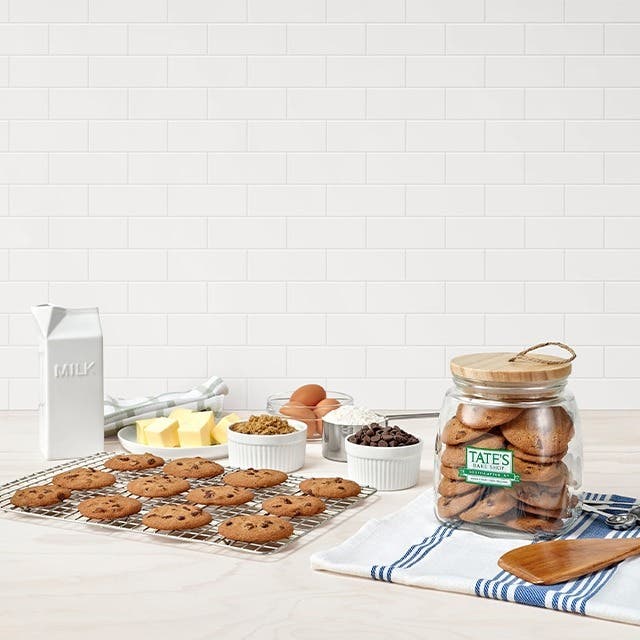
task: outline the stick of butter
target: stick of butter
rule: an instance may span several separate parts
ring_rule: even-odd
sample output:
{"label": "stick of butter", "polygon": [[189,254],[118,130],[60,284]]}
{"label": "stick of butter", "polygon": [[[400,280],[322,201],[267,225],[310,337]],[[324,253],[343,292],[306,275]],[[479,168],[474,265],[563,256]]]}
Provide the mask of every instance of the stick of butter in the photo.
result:
{"label": "stick of butter", "polygon": [[177,420],[169,417],[160,417],[153,420],[144,430],[148,445],[164,447],[179,447],[178,431],[179,425]]}
{"label": "stick of butter", "polygon": [[186,416],[179,418],[178,438],[181,447],[192,447],[207,446],[211,444],[211,431],[214,425],[213,411],[203,411],[201,412],[193,412]]}
{"label": "stick of butter", "polygon": [[227,430],[230,425],[243,420],[237,414],[231,413],[224,417],[216,423],[212,430],[212,437],[215,442],[219,444],[223,444],[227,442]]}
{"label": "stick of butter", "polygon": [[156,418],[150,418],[148,419],[142,419],[136,421],[136,441],[141,444],[148,444],[145,433],[145,430],[147,426],[156,420]]}
{"label": "stick of butter", "polygon": [[168,417],[177,420],[181,422],[189,417],[193,413],[193,410],[184,408],[174,408],[170,413]]}

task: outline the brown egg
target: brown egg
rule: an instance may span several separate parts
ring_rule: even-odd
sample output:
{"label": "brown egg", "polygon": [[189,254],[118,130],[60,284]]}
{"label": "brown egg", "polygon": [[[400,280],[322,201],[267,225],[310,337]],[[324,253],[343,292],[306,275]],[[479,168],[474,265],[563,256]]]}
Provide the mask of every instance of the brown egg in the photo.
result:
{"label": "brown egg", "polygon": [[300,405],[311,408],[315,407],[320,402],[326,398],[326,391],[322,386],[315,384],[308,384],[298,388],[291,394],[290,403],[294,405]]}
{"label": "brown egg", "polygon": [[317,423],[317,419],[314,411],[306,407],[289,404],[285,404],[280,409],[280,413],[288,417],[304,422],[307,426],[308,429],[307,434],[312,435],[316,433]]}
{"label": "brown egg", "polygon": [[334,398],[326,398],[319,402],[314,409],[314,413],[319,419],[323,418],[326,414],[340,406],[340,402]]}

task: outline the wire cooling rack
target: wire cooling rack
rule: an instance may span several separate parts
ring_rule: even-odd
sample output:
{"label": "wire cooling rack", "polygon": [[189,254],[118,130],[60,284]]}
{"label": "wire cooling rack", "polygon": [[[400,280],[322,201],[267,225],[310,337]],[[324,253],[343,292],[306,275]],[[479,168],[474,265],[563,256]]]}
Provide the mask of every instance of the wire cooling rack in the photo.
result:
{"label": "wire cooling rack", "polygon": [[[255,489],[254,499],[244,504],[235,506],[198,506],[209,512],[213,518],[210,524],[196,529],[179,531],[158,531],[142,524],[142,519],[149,510],[161,504],[185,504],[184,494],[160,498],[146,498],[131,494],[127,490],[127,482],[143,475],[163,474],[162,467],[140,471],[114,471],[104,467],[103,463],[118,453],[98,453],[98,454],[78,459],[26,476],[0,487],[0,510],[20,514],[112,529],[123,529],[134,533],[157,536],[185,541],[192,541],[259,554],[270,554],[281,550],[309,532],[375,493],[376,489],[364,487],[359,495],[351,498],[325,499],[326,508],[324,512],[313,516],[302,516],[289,519],[295,530],[289,538],[271,542],[257,543],[231,541],[218,534],[217,529],[220,522],[237,515],[265,514],[261,507],[263,500],[278,495],[302,495],[298,485],[306,477],[290,474],[285,482],[273,487]],[[100,489],[74,490],[70,498],[51,506],[24,508],[15,506],[9,501],[15,491],[35,485],[50,484],[54,475],[83,465],[116,474],[116,484]],[[139,513],[107,522],[89,519],[79,513],[77,507],[82,500],[99,495],[115,495],[132,496],[143,504]],[[221,475],[214,478],[198,479],[188,479],[192,488],[223,484]],[[238,470],[234,467],[225,467],[225,473]]]}

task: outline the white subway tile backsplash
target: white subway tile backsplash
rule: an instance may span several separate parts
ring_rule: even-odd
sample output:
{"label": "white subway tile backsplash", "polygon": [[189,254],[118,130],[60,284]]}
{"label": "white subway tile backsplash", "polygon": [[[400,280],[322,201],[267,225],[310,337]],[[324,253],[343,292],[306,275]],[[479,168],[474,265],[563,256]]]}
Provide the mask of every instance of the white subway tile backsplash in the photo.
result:
{"label": "white subway tile backsplash", "polygon": [[258,281],[271,281],[288,280],[293,277],[297,280],[304,280],[315,281],[324,279],[326,268],[325,250],[307,249],[257,249],[249,251],[245,261],[247,265],[247,279]]}
{"label": "white subway tile backsplash", "polygon": [[173,313],[164,320],[162,316],[162,327],[166,327],[166,341],[172,345],[209,345],[213,346],[222,345],[243,345],[246,341],[246,316],[238,315],[191,314]]}
{"label": "white subway tile backsplash", "polygon": [[594,218],[560,217],[547,218],[541,217],[526,220],[526,246],[530,248],[554,248],[558,249],[569,248],[581,248],[602,247],[604,231],[601,220]]}
{"label": "white subway tile backsplash", "polygon": [[366,376],[375,378],[380,377],[441,377],[447,374],[444,351],[444,347],[426,347],[420,346],[402,347],[372,346],[367,348],[366,357]]}
{"label": "white subway tile backsplash", "polygon": [[49,247],[54,248],[125,248],[127,244],[127,220],[123,218],[102,218],[92,217],[88,218],[75,216],[71,218],[59,217],[51,218],[49,222]]}
{"label": "white subway tile backsplash", "polygon": [[[114,250],[96,250],[90,252],[88,262],[89,279],[97,281],[120,281],[128,279],[142,281],[167,281],[167,257],[164,251],[156,249],[146,250],[116,249]],[[66,278],[56,278],[61,280]]]}
{"label": "white subway tile backsplash", "polygon": [[257,310],[264,313],[279,313],[286,311],[286,286],[283,282],[271,283],[239,282],[241,283],[208,283],[208,312],[213,313],[249,313]]}
{"label": "white subway tile backsplash", "polygon": [[351,249],[349,250],[328,250],[327,257],[326,275],[328,279],[338,281],[363,281],[368,279],[397,281],[403,279],[404,267],[404,257],[403,252],[395,250],[369,250]]}
{"label": "white subway tile backsplash", "polygon": [[[28,307],[36,302],[100,306],[105,331],[107,392],[131,395],[191,386],[216,372],[232,386],[227,407],[263,406],[273,388],[291,389],[311,379],[355,394],[358,402],[422,408],[438,406],[449,381],[447,358],[458,353],[518,348],[538,340],[559,339],[577,345],[576,381],[593,406],[631,403],[618,393],[630,372],[621,355],[638,346],[640,159],[639,8],[630,0],[429,0],[217,0],[57,0],[0,0],[0,344],[9,363],[34,349],[35,333]],[[0,371],[0,408],[31,408],[37,401],[36,369],[9,382]]]}
{"label": "white subway tile backsplash", "polygon": [[[89,58],[88,83],[90,87],[162,87],[167,85],[167,61],[166,57],[148,56],[93,56]],[[198,85],[194,82],[188,86]],[[104,92],[104,96],[110,95]]]}
{"label": "white subway tile backsplash", "polygon": [[564,208],[564,186],[538,185],[488,185],[486,189],[486,215],[496,215],[505,216],[518,215],[533,216],[562,215]]}
{"label": "white subway tile backsplash", "polygon": [[485,59],[481,56],[432,56],[406,57],[406,84],[410,87],[482,87],[484,83]]}
{"label": "white subway tile backsplash", "polygon": [[112,184],[125,183],[127,179],[127,156],[123,153],[56,153],[49,156],[49,181],[54,184],[68,184],[105,183]]}
{"label": "white subway tile backsplash", "polygon": [[364,348],[356,347],[301,347],[295,346],[287,349],[286,372],[288,376],[313,378],[318,376],[323,377],[330,377],[361,378],[367,375],[366,368],[366,354]]}
{"label": "white subway tile backsplash", "polygon": [[293,24],[287,26],[287,53],[296,55],[301,54],[331,55],[364,54],[365,50],[366,33],[364,25],[336,24],[305,24],[297,25]]}
{"label": "white subway tile backsplash", "polygon": [[[162,77],[167,85],[171,87],[237,87],[246,85],[247,69],[247,59],[243,56],[201,56],[182,55],[168,57],[167,64],[167,71]],[[151,58],[155,60],[164,61],[164,58]],[[158,86],[165,84],[159,81]]]}
{"label": "white subway tile backsplash", "polygon": [[[49,27],[49,53],[57,55],[101,55],[108,56],[128,53],[127,48],[127,25],[87,24],[59,24]],[[35,51],[26,51],[23,53],[46,53],[46,50],[41,52]]]}
{"label": "white subway tile backsplash", "polygon": [[413,281],[427,281],[484,280],[485,263],[484,252],[480,250],[459,250],[449,249],[439,250],[430,249],[426,250],[406,250],[406,280]]}
{"label": "white subway tile backsplash", "polygon": [[470,218],[454,217],[446,220],[446,247],[457,249],[466,248],[499,248],[520,247],[524,246],[524,220],[520,218],[500,218],[478,217]]}
{"label": "white subway tile backsplash", "polygon": [[128,231],[128,246],[132,248],[169,248],[173,249],[190,248],[205,248],[207,244],[207,220],[203,218],[179,218],[169,217],[159,218],[145,217],[145,218],[129,220]]}
{"label": "white subway tile backsplash", "polygon": [[368,282],[366,286],[366,311],[376,313],[397,313],[400,309],[406,313],[421,313],[444,312],[445,290],[443,283],[417,282],[398,282],[394,283],[382,282]]}
{"label": "white subway tile backsplash", "polygon": [[247,138],[248,151],[272,152],[277,151],[323,151],[326,146],[326,124],[319,121],[305,121],[301,120],[291,121],[268,121],[252,121],[248,123]]}
{"label": "white subway tile backsplash", "polygon": [[247,323],[247,344],[252,345],[271,345],[280,346],[284,344],[291,345],[323,345],[326,340],[326,322],[324,316],[320,315],[275,314],[267,315],[256,313],[249,317]]}
{"label": "white subway tile backsplash", "polygon": [[386,219],[377,217],[367,222],[366,236],[367,240],[367,247],[374,248],[434,248],[443,247],[445,243],[445,226],[443,218],[422,218],[414,217],[390,218]]}
{"label": "white subway tile backsplash", "polygon": [[406,328],[406,343],[412,345],[431,345],[454,344],[462,341],[470,345],[484,345],[485,333],[485,320],[483,315],[475,314],[449,314],[413,314],[407,317]]}
{"label": "white subway tile backsplash", "polygon": [[464,216],[482,215],[484,210],[485,190],[482,185],[408,185],[406,189],[406,214],[412,216],[435,215],[449,216],[466,215]]}
{"label": "white subway tile backsplash", "polygon": [[398,315],[368,314],[346,314],[344,315],[328,315],[326,321],[326,340],[329,345],[397,345],[404,343],[404,322],[402,316]]}
{"label": "white subway tile backsplash", "polygon": [[170,24],[150,24],[138,25],[134,24],[128,27],[128,53],[135,55],[165,55],[188,54],[207,54],[207,27],[203,24],[182,25]]}
{"label": "white subway tile backsplash", "polygon": [[444,54],[445,29],[443,25],[423,24],[409,24],[390,23],[386,24],[368,24],[366,34],[367,54],[400,55],[416,55],[439,54]]}
{"label": "white subway tile backsplash", "polygon": [[561,250],[519,250],[504,249],[500,250],[487,250],[485,259],[486,279],[496,281],[504,280],[513,281],[555,281],[563,279],[563,255]]}
{"label": "white subway tile backsplash", "polygon": [[[59,251],[55,250],[11,250],[9,264],[9,271],[12,281],[44,281],[48,280],[71,281],[82,281],[88,279],[87,256],[86,250]],[[16,242],[11,246],[16,246]]]}
{"label": "white subway tile backsplash", "polygon": [[526,303],[526,312],[540,313],[551,313],[555,312],[566,313],[597,313],[603,311],[603,302],[604,298],[603,285],[599,283],[569,282],[547,282],[543,283],[529,282],[525,284]]}
{"label": "white subway tile backsplash", "polygon": [[255,55],[273,55],[284,54],[286,50],[287,31],[284,24],[263,25],[255,24],[239,24],[210,24],[208,31],[208,53],[218,55],[250,54]]}
{"label": "white subway tile backsplash", "polygon": [[524,181],[525,161],[523,154],[517,153],[448,153],[446,157],[446,182],[453,184],[485,184],[520,183]]}
{"label": "white subway tile backsplash", "polygon": [[[246,256],[244,251],[238,250],[204,249],[176,249],[169,250],[168,257],[168,264],[167,279],[178,281],[222,281],[243,280],[246,276]],[[200,243],[195,237],[190,240],[186,236],[184,240],[185,245]]]}
{"label": "white subway tile backsplash", "polygon": [[248,215],[253,216],[316,216],[323,215],[325,211],[325,187],[320,185],[254,185],[249,187],[247,198]]}
{"label": "white subway tile backsplash", "polygon": [[83,185],[15,185],[9,186],[8,199],[8,209],[12,216],[86,216],[88,211],[88,204],[87,187]]}

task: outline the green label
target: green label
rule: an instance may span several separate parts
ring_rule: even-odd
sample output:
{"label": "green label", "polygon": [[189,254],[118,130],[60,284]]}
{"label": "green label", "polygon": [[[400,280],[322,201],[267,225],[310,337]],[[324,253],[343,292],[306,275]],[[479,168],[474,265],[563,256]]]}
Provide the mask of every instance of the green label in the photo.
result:
{"label": "green label", "polygon": [[466,446],[466,466],[457,470],[458,474],[469,483],[490,486],[510,487],[514,484],[520,482],[520,476],[513,472],[513,452],[509,450],[485,449]]}

